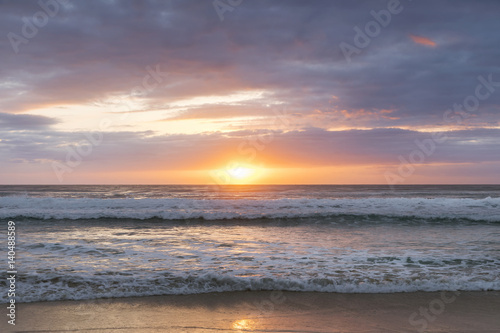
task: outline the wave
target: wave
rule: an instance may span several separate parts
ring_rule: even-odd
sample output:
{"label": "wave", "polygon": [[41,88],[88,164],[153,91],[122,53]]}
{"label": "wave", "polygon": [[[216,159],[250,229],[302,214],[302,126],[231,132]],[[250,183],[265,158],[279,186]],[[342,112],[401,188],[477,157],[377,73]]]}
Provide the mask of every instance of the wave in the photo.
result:
{"label": "wave", "polygon": [[[19,275],[19,284],[17,293],[21,302],[68,300],[165,295],[196,294],[214,292],[245,291],[270,291],[274,290],[308,292],[365,293],[381,293],[430,291],[477,291],[500,290],[500,281],[493,279],[486,279],[466,277],[457,278],[431,277],[423,279],[406,278],[379,280],[369,279],[365,277],[354,278],[306,278],[248,277],[225,276],[212,273],[198,276],[194,275],[174,276],[168,273],[163,276],[139,278],[111,271],[109,275],[104,274],[100,276],[84,277],[66,275],[53,277],[32,275],[25,276]],[[1,295],[0,302],[6,302],[6,295]]]}
{"label": "wave", "polygon": [[201,219],[206,220],[299,218],[350,215],[375,215],[393,217],[409,217],[439,219],[464,219],[479,221],[500,222],[500,198],[469,199],[464,198],[378,198],[340,199],[312,199],[308,198],[296,199],[252,200],[247,199],[233,200],[214,199],[210,200],[186,199],[111,199],[34,197],[12,196],[0,198],[0,218],[5,219],[23,218],[44,219],[68,219],[72,220],[109,218],[181,220]]}

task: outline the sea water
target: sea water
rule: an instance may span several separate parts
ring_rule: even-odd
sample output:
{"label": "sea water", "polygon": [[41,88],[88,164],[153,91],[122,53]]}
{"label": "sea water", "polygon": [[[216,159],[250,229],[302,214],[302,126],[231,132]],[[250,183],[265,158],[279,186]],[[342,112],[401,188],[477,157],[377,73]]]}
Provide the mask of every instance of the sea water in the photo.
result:
{"label": "sea water", "polygon": [[[381,293],[450,290],[500,290],[500,186],[475,185],[433,186],[297,186],[293,185],[281,186],[81,186],[0,186],[0,219],[6,234],[8,220],[16,223],[17,302],[217,292],[251,290],[275,290],[353,293]],[[7,294],[1,294],[0,301],[7,302]]]}

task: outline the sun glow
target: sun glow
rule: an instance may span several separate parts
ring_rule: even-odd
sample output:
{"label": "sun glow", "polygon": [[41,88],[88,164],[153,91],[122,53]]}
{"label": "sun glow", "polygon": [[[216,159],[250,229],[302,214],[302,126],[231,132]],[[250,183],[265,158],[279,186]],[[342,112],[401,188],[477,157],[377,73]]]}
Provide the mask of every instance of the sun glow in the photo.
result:
{"label": "sun glow", "polygon": [[257,167],[246,163],[232,161],[224,168],[210,171],[211,178],[219,185],[244,184],[249,184],[254,183],[263,176],[265,170],[261,167]]}
{"label": "sun glow", "polygon": [[232,328],[239,331],[244,330],[253,330],[254,326],[254,322],[252,320],[244,319],[243,320],[239,320],[234,322],[233,321]]}
{"label": "sun glow", "polygon": [[255,172],[255,170],[251,168],[245,167],[238,167],[231,169],[227,170],[227,173],[233,178],[238,180],[242,180],[251,177]]}

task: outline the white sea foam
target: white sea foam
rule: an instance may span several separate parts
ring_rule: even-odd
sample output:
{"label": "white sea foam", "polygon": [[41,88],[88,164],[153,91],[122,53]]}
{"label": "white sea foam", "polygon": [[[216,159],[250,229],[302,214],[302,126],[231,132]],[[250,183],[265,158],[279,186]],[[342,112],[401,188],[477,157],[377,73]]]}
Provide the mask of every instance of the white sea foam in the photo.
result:
{"label": "white sea foam", "polygon": [[464,198],[376,198],[342,199],[315,199],[305,198],[266,200],[230,200],[164,199],[115,199],[34,197],[20,196],[0,197],[0,218],[25,217],[39,219],[83,219],[116,218],[146,219],[155,218],[170,220],[201,219],[209,220],[232,219],[287,218],[318,216],[353,215],[378,215],[399,217],[440,218],[462,218],[474,220],[500,221],[500,198],[469,199]]}
{"label": "white sea foam", "polygon": [[[375,197],[352,192],[349,197],[331,196],[327,193],[309,193],[305,187],[299,195],[285,198],[283,192],[262,192],[234,200],[228,193],[171,198],[134,195],[135,199],[99,193],[86,197],[82,193],[60,196],[56,190],[48,197],[42,193],[19,196],[8,194],[0,197],[0,219],[16,220],[16,247],[20,252],[17,297],[20,302],[52,300],[196,293],[250,290],[278,290],[359,293],[374,293],[455,290],[500,290],[498,271],[500,266],[499,245],[500,197],[459,197],[459,193],[395,197],[390,194]],[[186,223],[159,223],[149,218],[168,220],[184,220]],[[209,223],[202,220],[233,220],[219,223]],[[6,302],[6,294],[0,296],[0,302]],[[0,281],[0,288],[6,287],[6,281]],[[248,220],[268,218],[253,223]],[[165,191],[160,187],[158,196]],[[267,223],[279,219],[279,223]]]}
{"label": "white sea foam", "polygon": [[[457,279],[430,278],[421,280],[401,279],[393,281],[378,281],[365,278],[316,278],[302,279],[297,277],[283,278],[277,278],[272,276],[256,277],[236,277],[212,273],[199,276],[187,274],[183,276],[172,276],[166,277],[160,275],[144,279],[110,274],[102,277],[82,278],[74,278],[62,276],[44,279],[38,276],[32,276],[24,278],[18,287],[19,299],[23,302],[63,300],[75,300],[99,298],[186,294],[194,294],[211,292],[276,290],[322,292],[355,293],[380,293],[453,290],[479,291],[494,290],[500,290],[500,281],[472,280],[466,277]],[[0,302],[6,302],[5,295],[1,295]]]}
{"label": "white sea foam", "polygon": [[[170,225],[142,222],[99,224],[88,226],[77,223],[62,223],[54,225],[42,223],[19,223],[19,237],[17,247],[22,255],[19,260],[18,293],[19,300],[25,302],[52,300],[199,293],[250,290],[278,290],[359,293],[377,293],[452,290],[500,290],[498,226],[493,224],[434,225],[390,224],[331,225],[297,224],[288,226],[248,224],[227,226],[206,224]],[[0,295],[0,302],[6,300],[5,295]],[[5,286],[6,281],[0,281],[0,287]]]}

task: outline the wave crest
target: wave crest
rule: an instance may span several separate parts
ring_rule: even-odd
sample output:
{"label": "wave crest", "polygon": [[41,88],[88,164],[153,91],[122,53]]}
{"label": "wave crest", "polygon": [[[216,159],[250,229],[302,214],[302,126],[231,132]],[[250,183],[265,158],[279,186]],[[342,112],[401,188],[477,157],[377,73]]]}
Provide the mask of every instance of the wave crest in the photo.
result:
{"label": "wave crest", "polygon": [[376,215],[394,217],[440,218],[496,222],[500,221],[500,198],[469,199],[465,198],[375,198],[341,199],[312,199],[308,198],[298,199],[254,200],[245,199],[235,200],[226,200],[172,199],[168,198],[156,199],[119,199],[28,197],[11,196],[0,198],[0,218],[9,219],[21,217],[39,219],[88,219],[111,218],[145,219],[182,220],[194,219],[213,220],[278,218],[292,218],[346,215]]}

